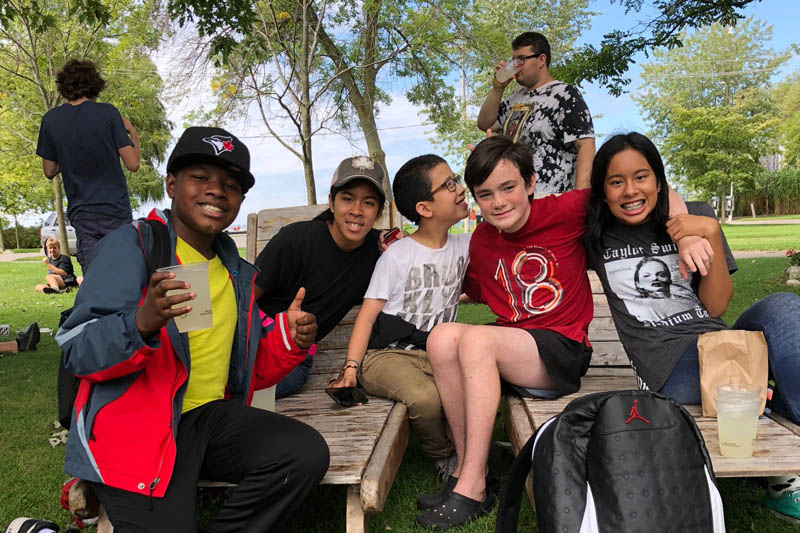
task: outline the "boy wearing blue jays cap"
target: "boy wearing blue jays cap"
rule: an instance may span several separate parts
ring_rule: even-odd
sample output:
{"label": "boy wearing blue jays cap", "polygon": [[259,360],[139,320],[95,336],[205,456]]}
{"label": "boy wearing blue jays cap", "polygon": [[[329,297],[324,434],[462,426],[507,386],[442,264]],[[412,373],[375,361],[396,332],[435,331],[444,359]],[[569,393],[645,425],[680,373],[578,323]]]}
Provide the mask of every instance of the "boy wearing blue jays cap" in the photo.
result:
{"label": "boy wearing blue jays cap", "polygon": [[254,185],[248,149],[238,138],[221,128],[191,127],[182,134],[167,163],[166,193],[172,200],[171,210],[153,210],[147,218],[164,224],[169,232],[172,264],[208,262],[213,327],[181,334],[172,319],[190,312],[194,292],[175,295],[167,291],[192,288],[171,273],[157,271],[147,278],[146,256],[153,246],[154,232],[150,225],[135,221],[108,235],[96,248],[94,274],[79,291],[73,312],[56,337],[65,353],[65,366],[82,380],[74,405],[64,471],[89,482],[114,526],[121,531],[196,532],[195,499],[197,479],[204,478],[237,483],[222,506],[201,531],[269,531],[296,508],[327,471],[329,455],[325,442],[314,429],[290,418],[248,406],[255,390],[272,386],[304,359],[316,333],[316,317],[300,310],[305,290],[301,288],[286,312],[279,314],[271,328],[262,328],[252,292],[256,269],[239,258],[237,246],[223,231],[236,217],[246,192]]}

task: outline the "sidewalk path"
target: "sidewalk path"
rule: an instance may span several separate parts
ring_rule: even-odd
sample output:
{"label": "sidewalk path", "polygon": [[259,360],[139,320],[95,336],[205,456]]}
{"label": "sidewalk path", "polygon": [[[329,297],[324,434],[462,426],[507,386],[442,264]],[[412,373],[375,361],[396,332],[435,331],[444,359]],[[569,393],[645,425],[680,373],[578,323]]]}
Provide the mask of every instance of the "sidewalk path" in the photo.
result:
{"label": "sidewalk path", "polygon": [[739,225],[795,225],[800,224],[800,219],[737,219],[730,222],[725,222],[722,224]]}
{"label": "sidewalk path", "polygon": [[786,258],[786,254],[785,251],[732,251],[733,255],[735,259],[758,258],[764,257],[775,258]]}
{"label": "sidewalk path", "polygon": [[45,255],[41,252],[19,253],[13,253],[9,251],[4,251],[6,252],[0,253],[0,262],[9,262],[14,261],[18,259],[24,258],[37,257],[41,258]]}

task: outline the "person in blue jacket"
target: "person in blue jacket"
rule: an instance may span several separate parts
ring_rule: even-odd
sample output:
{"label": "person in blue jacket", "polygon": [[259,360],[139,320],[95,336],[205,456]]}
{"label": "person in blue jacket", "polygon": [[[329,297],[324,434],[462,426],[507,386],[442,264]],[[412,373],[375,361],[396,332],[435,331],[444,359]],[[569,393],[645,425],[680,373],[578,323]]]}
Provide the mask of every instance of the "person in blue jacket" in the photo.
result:
{"label": "person in blue jacket", "polygon": [[75,401],[65,460],[65,472],[88,481],[100,500],[116,532],[197,532],[195,501],[197,480],[203,478],[237,483],[219,510],[200,531],[220,532],[269,531],[293,511],[326,474],[330,453],[321,435],[307,425],[282,415],[248,406],[255,390],[272,386],[304,360],[316,334],[316,317],[300,310],[305,290],[301,288],[286,312],[278,314],[271,329],[261,326],[253,292],[256,268],[240,259],[235,243],[222,231],[235,219],[247,190],[254,184],[247,147],[227,131],[218,128],[192,127],[183,132],[168,161],[166,187],[173,209],[166,211],[153,210],[148,218],[167,225],[174,264],[208,262],[213,321],[212,328],[180,334],[173,319],[190,311],[195,293],[170,294],[170,290],[192,288],[169,272],[156,272],[147,277],[146,256],[155,241],[150,225],[134,221],[110,233],[97,247],[92,272],[77,295],[74,310],[57,335],[68,369],[82,379]]}

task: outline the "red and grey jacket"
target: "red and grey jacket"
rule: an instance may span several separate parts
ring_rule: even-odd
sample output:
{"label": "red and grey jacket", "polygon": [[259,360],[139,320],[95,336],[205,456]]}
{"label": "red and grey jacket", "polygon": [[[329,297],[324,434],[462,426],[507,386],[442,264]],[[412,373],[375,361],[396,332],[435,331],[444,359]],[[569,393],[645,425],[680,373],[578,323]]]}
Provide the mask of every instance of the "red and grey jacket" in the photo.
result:
{"label": "red and grey jacket", "polygon": [[[176,438],[183,400],[191,370],[188,336],[178,332],[172,320],[152,338],[143,339],[136,326],[135,314],[148,285],[145,250],[151,250],[153,240],[149,226],[135,222],[113,231],[98,244],[91,267],[77,295],[72,313],[59,330],[56,339],[64,352],[66,368],[82,379],[74,406],[65,459],[65,472],[77,477],[145,495],[163,497],[172,475],[176,453]],[[299,348],[291,338],[286,313],[280,313],[269,327],[261,326],[253,292],[253,282],[257,273],[255,267],[240,258],[236,246],[229,236],[220,232],[212,246],[228,271],[236,296],[238,318],[232,348],[226,399],[248,405],[255,390],[273,386],[305,358],[308,352]],[[165,213],[153,209],[148,217],[166,223],[170,234],[172,264],[176,264],[175,250],[176,234]]]}

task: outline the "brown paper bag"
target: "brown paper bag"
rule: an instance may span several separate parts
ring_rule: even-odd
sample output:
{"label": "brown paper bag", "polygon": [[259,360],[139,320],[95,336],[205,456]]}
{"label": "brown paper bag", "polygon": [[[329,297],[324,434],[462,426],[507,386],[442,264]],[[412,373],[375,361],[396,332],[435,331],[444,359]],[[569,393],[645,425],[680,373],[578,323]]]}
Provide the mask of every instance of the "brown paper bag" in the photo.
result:
{"label": "brown paper bag", "polygon": [[716,417],[716,408],[715,404],[716,388],[721,385],[734,384],[751,384],[760,385],[762,390],[762,402],[760,414],[763,414],[767,392],[768,368],[767,345],[763,333],[759,331],[731,330],[723,330],[700,335],[697,342],[698,348],[701,395],[703,416]]}

